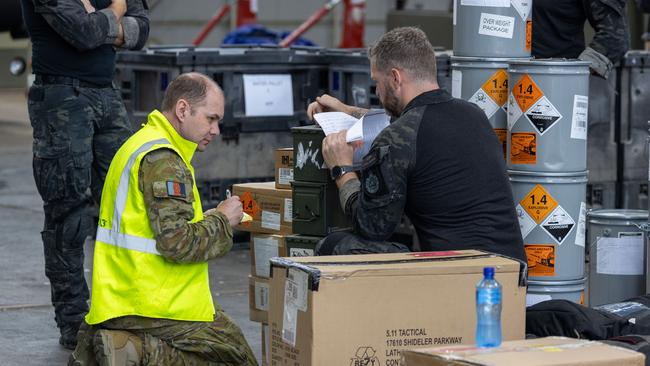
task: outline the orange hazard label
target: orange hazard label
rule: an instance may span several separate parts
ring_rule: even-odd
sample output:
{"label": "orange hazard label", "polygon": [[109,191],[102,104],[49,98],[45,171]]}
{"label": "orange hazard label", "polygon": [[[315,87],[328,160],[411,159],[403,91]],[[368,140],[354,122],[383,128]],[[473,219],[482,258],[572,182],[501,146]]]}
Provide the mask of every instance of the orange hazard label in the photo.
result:
{"label": "orange hazard label", "polygon": [[532,47],[532,20],[528,20],[527,19],[526,24],[525,47],[526,51],[531,51]]}
{"label": "orange hazard label", "polygon": [[538,224],[552,211],[556,208],[558,204],[556,200],[546,191],[542,185],[538,184],[519,202],[526,211]]}
{"label": "orange hazard label", "polygon": [[527,74],[524,74],[522,78],[514,85],[512,89],[512,93],[520,108],[523,113],[527,112],[530,107],[534,104],[544,95],[539,87],[535,83],[531,77]]}
{"label": "orange hazard label", "polygon": [[551,244],[525,244],[525,251],[527,256],[528,268],[529,266],[528,272],[529,276],[555,276],[555,271],[554,267],[555,261],[555,246]]}
{"label": "orange hazard label", "polygon": [[507,147],[507,129],[503,128],[495,128],[494,131],[496,134],[502,147],[504,158],[505,160],[507,157],[506,153]]}
{"label": "orange hazard label", "polygon": [[512,164],[536,164],[536,133],[520,132],[511,132],[511,137],[510,160]]}
{"label": "orange hazard label", "polygon": [[258,217],[261,210],[258,204],[255,200],[250,192],[244,192],[240,197],[241,202],[243,207],[243,211],[253,217],[254,219]]}
{"label": "orange hazard label", "polygon": [[498,69],[482,86],[482,88],[488,96],[489,96],[496,102],[499,107],[503,106],[506,102],[508,98],[508,77],[506,71],[502,69]]}

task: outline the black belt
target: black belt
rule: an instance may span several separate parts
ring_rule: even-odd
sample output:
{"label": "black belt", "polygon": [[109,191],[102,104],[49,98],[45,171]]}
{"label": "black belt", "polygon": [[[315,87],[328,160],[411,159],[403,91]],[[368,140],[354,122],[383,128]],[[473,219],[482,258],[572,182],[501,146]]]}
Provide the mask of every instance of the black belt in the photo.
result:
{"label": "black belt", "polygon": [[45,85],[49,84],[66,85],[83,87],[90,88],[107,88],[112,87],[112,83],[103,84],[99,84],[85,81],[70,77],[65,76],[43,75],[35,75],[35,84]]}

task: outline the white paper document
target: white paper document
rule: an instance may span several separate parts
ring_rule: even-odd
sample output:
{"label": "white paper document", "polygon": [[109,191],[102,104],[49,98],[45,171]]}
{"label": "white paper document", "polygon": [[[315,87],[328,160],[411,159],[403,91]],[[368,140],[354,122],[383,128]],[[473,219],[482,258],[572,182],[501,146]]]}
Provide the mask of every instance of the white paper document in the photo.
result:
{"label": "white paper document", "polygon": [[369,151],[373,141],[380,132],[390,124],[390,117],[382,110],[370,110],[361,119],[357,119],[345,113],[339,112],[327,112],[314,114],[314,118],[323,130],[326,136],[347,129],[346,138],[347,143],[355,143],[353,166],[359,167],[363,158]]}

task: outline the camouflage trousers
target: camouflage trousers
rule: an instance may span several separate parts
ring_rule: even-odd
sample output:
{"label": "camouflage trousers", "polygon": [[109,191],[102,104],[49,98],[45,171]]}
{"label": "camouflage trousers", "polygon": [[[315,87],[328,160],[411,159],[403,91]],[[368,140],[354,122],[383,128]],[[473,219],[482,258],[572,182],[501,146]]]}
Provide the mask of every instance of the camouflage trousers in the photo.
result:
{"label": "camouflage trousers", "polygon": [[364,238],[350,231],[337,231],[330,234],[319,241],[315,249],[315,254],[319,256],[336,255],[349,255],[364,254],[389,253],[410,252],[409,248],[403,244],[395,242],[383,241],[375,241]]}
{"label": "camouflage trousers", "polygon": [[98,202],[109,165],[116,151],[132,133],[128,117],[118,90],[111,88],[90,88],[60,84],[34,84],[29,91],[28,106],[30,119],[33,130],[33,170],[36,186],[43,201],[45,218],[42,234],[45,260],[45,273],[51,284],[51,299],[55,309],[55,321],[63,333],[66,328],[75,331],[88,309],[88,287],[84,278],[83,263],[83,246],[85,239],[96,225],[93,218],[93,199]]}
{"label": "camouflage trousers", "polygon": [[77,347],[70,357],[69,364],[81,366],[97,365],[93,349],[93,338],[98,329],[126,330],[138,336],[143,342],[143,356],[142,365],[158,365],[162,366],[173,365],[197,366],[204,365],[235,366],[256,366],[257,362],[252,351],[238,326],[222,311],[216,311],[214,322],[192,322],[129,316],[112,319],[97,325],[91,326],[84,322],[78,334],[78,342]]}

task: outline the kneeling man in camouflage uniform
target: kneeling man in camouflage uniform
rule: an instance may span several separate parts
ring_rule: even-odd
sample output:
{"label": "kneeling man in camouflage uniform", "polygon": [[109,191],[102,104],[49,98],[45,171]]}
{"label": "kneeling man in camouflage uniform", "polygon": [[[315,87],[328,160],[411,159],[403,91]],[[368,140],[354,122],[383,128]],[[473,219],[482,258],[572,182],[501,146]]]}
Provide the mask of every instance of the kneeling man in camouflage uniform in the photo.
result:
{"label": "kneeling man in camouflage uniform", "polygon": [[147,124],[123,144],[112,161],[102,194],[94,257],[91,308],[79,333],[77,347],[69,359],[72,365],[258,365],[240,329],[213,303],[208,280],[208,260],[225,255],[232,247],[232,228],[243,216],[242,206],[237,196],[224,200],[217,208],[203,212],[194,178],[194,170],[190,162],[195,150],[204,151],[213,138],[219,134],[218,123],[224,114],[224,94],[216,83],[201,73],[182,74],[169,85],[162,104],[162,112],[155,110],[149,115]]}

